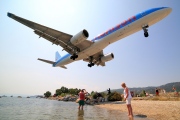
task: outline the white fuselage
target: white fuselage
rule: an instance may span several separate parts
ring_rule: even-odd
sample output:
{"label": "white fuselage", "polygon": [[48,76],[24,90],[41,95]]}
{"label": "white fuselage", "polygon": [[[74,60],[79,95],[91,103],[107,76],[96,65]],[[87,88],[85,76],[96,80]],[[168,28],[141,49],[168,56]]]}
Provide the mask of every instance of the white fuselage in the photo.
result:
{"label": "white fuselage", "polygon": [[[147,15],[143,16],[143,12],[142,15],[142,17],[140,19],[136,20],[135,21],[112,33],[104,37],[103,38],[96,41],[95,39],[94,43],[91,46],[84,50],[78,53],[78,58],[75,60],[70,59],[70,54],[68,55],[61,61],[55,66],[63,66],[75,61],[83,59],[93,55],[101,51],[109,45],[119,40],[141,30],[142,30],[142,26],[146,25],[150,26],[161,20],[165,17],[171,12],[171,8],[165,8],[151,13]],[[141,15],[140,13],[139,15]]]}

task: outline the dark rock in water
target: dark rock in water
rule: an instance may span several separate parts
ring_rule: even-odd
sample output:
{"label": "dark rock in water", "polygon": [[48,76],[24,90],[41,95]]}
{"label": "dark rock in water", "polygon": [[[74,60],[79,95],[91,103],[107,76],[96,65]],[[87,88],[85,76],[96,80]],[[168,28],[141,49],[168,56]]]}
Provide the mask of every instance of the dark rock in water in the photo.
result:
{"label": "dark rock in water", "polygon": [[136,117],[145,118],[147,118],[147,115],[138,114],[137,116],[136,114]]}

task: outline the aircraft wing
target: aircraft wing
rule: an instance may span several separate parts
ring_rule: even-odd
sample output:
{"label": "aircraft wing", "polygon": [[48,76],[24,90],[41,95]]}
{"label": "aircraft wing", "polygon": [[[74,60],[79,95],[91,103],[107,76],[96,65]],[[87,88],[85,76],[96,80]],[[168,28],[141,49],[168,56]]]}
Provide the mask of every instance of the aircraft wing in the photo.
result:
{"label": "aircraft wing", "polygon": [[[93,60],[91,61],[97,65],[97,66],[102,65],[100,66],[105,66],[105,62],[102,62],[100,58],[104,55],[103,52],[104,51],[101,51],[97,53],[92,56]],[[83,61],[88,62],[91,60],[89,58],[85,58],[84,60],[83,58]]]}
{"label": "aircraft wing", "polygon": [[83,50],[88,47],[92,44],[94,43],[88,40],[85,40],[76,46],[70,43],[70,40],[73,36],[69,34],[55,30],[51,28],[41,25],[31,21],[25,19],[17,16],[11,13],[6,14],[11,18],[33,29],[35,34],[39,35],[39,37],[42,37],[51,42],[52,42],[52,44],[60,45],[63,49],[64,50],[71,54],[75,53],[74,52],[73,49],[76,48],[80,48],[78,49]]}

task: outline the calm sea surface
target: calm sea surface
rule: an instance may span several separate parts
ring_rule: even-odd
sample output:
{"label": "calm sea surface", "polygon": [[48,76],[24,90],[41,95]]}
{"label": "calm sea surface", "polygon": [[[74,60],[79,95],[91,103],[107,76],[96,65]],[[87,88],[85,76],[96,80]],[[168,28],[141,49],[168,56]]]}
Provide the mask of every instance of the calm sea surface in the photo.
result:
{"label": "calm sea surface", "polygon": [[86,105],[84,106],[84,110],[78,110],[78,104],[74,102],[64,102],[60,101],[43,99],[37,98],[27,98],[7,97],[4,97],[0,98],[0,120],[128,120],[126,114],[119,111],[108,110],[100,108],[96,106],[92,106]]}

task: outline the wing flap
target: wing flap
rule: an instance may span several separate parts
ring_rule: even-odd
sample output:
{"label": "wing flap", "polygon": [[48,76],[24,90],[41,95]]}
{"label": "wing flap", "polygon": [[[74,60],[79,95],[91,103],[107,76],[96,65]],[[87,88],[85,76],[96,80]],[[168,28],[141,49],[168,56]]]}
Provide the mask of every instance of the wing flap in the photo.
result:
{"label": "wing flap", "polygon": [[35,30],[34,33],[40,36],[41,37],[42,37],[47,40],[51,42],[52,42],[52,44],[60,45],[63,49],[64,47],[64,50],[71,54],[72,52],[72,47],[71,47],[64,42],[58,39],[53,37],[54,36],[51,36],[38,30]]}

